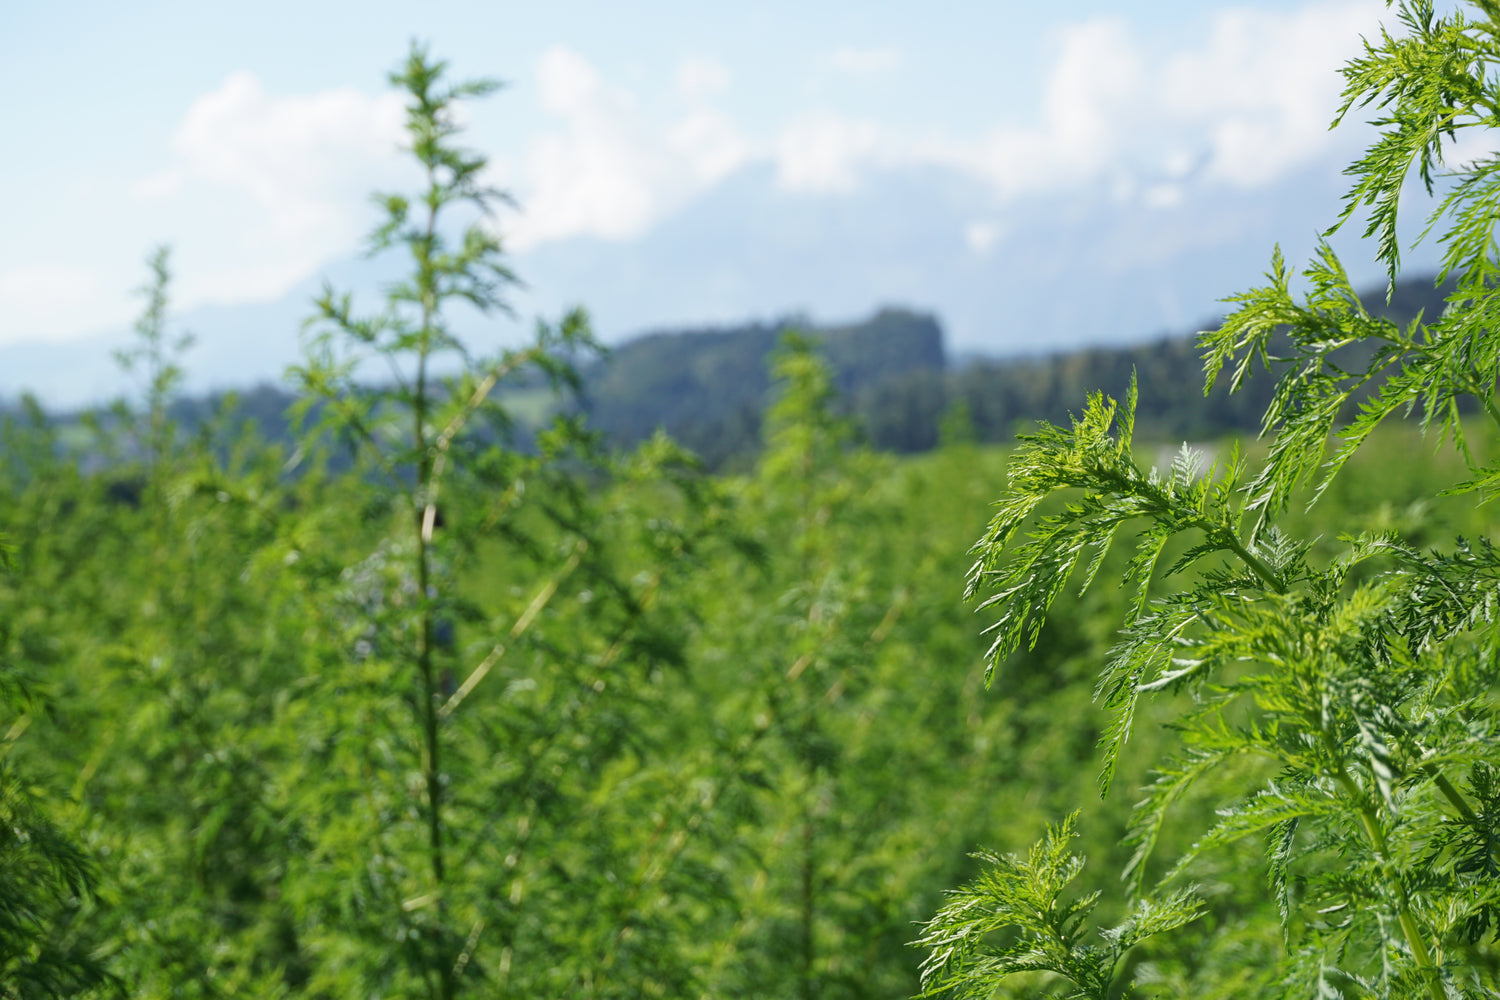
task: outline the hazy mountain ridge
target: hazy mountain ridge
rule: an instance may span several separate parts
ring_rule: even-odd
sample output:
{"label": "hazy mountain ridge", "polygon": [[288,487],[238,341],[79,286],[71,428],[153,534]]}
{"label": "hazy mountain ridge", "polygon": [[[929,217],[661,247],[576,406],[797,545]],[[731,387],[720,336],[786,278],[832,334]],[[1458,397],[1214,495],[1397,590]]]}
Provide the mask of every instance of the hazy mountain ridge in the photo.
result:
{"label": "hazy mountain ridge", "polygon": [[661,428],[715,466],[759,448],[761,417],[771,389],[769,361],[782,335],[791,329],[806,332],[816,338],[834,373],[836,388],[845,400],[856,398],[876,385],[920,371],[942,372],[946,366],[942,329],[934,316],[898,308],[885,308],[863,322],[820,328],[796,319],[736,328],[651,334],[624,345],[587,373],[584,404],[592,422],[620,446],[634,445]]}
{"label": "hazy mountain ridge", "polygon": [[[600,339],[617,347],[641,330],[730,328],[753,316],[771,322],[786,314],[811,315],[823,323],[864,314],[876,303],[897,303],[942,317],[950,353],[999,357],[1067,351],[1093,344],[1124,344],[1214,317],[1220,299],[1253,281],[1278,243],[1294,263],[1314,252],[1319,225],[1286,226],[1285,217],[1325,221],[1335,213],[1347,179],[1329,165],[1292,172],[1261,191],[1240,190],[1197,177],[1182,180],[1170,205],[1151,202],[1127,176],[1060,195],[1005,201],[974,177],[940,166],[871,169],[838,196],[814,197],[783,189],[773,170],[752,164],[631,240],[574,237],[523,248],[512,255],[512,267],[526,282],[510,294],[517,319],[454,315],[454,331],[480,353],[524,342],[534,316],[554,317],[580,303],[588,307]],[[272,301],[211,305],[174,302],[170,326],[195,332],[199,341],[184,363],[187,390],[200,393],[273,381],[300,357],[299,332],[325,279],[368,305],[402,270],[399,255],[334,259]],[[96,405],[128,390],[110,355],[132,339],[128,323],[70,342],[49,341],[41,328],[30,342],[0,343],[0,398],[13,399],[28,389],[55,409]],[[1358,283],[1378,281],[1379,267],[1354,242],[1357,225],[1334,238]],[[1435,248],[1424,245],[1406,257],[1414,272],[1436,266]],[[177,264],[187,287],[191,249],[182,246]],[[1286,210],[1268,214],[1268,199]]]}
{"label": "hazy mountain ridge", "polygon": [[[584,368],[581,407],[614,447],[631,448],[661,428],[717,469],[742,461],[760,448],[762,415],[772,392],[769,363],[784,332],[796,329],[814,338],[831,365],[844,411],[853,418],[868,444],[887,451],[918,452],[937,446],[945,418],[961,407],[971,435],[982,442],[1004,442],[1035,419],[1063,423],[1096,388],[1122,397],[1134,371],[1140,386],[1138,422],[1143,437],[1181,440],[1257,431],[1274,381],[1261,377],[1233,396],[1222,385],[1205,397],[1195,329],[1130,346],[1089,348],[1046,355],[950,361],[942,326],[932,314],[889,306],[860,322],[820,327],[798,318],[725,327],[649,333],[629,341]],[[251,422],[268,438],[290,440],[285,412],[295,397],[288,389],[264,383],[242,393],[187,395],[173,405],[174,414],[186,427],[201,427],[224,409],[230,423]],[[1388,306],[1382,288],[1362,296],[1372,310],[1405,323],[1421,311],[1430,319],[1441,313],[1445,295],[1428,277],[1400,281]],[[549,409],[535,387],[507,388],[522,424],[544,418]],[[82,413],[59,417],[64,424],[77,424]]]}

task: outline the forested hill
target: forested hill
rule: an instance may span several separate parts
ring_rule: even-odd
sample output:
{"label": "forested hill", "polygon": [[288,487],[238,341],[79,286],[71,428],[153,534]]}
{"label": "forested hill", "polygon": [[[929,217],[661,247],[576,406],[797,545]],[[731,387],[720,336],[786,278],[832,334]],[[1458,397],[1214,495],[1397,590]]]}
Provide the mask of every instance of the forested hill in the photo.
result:
{"label": "forested hill", "polygon": [[629,342],[587,372],[585,398],[592,422],[617,443],[628,446],[647,438],[659,427],[714,466],[759,448],[761,420],[771,385],[769,360],[784,332],[797,329],[813,337],[834,373],[836,388],[844,399],[860,398],[876,386],[898,383],[920,371],[940,379],[946,367],[941,328],[931,315],[887,308],[861,323],[817,329],[796,321],[723,329],[651,334]]}
{"label": "forested hill", "polygon": [[[858,389],[850,401],[870,442],[880,449],[904,452],[924,451],[937,445],[944,417],[961,401],[978,441],[1005,442],[1037,419],[1066,425],[1070,413],[1079,411],[1089,392],[1100,390],[1122,398],[1134,370],[1139,381],[1138,430],[1144,438],[1191,439],[1210,437],[1234,431],[1256,432],[1275,384],[1275,379],[1252,379],[1232,397],[1222,383],[1204,397],[1202,361],[1196,343],[1196,330],[1184,330],[1147,343],[1120,347],[1098,347],[1027,358],[974,360],[942,371],[917,370]],[[1438,289],[1431,276],[1399,281],[1387,306],[1384,288],[1367,289],[1360,298],[1372,313],[1406,324],[1420,312],[1430,321],[1441,314],[1447,289]]]}
{"label": "forested hill", "polygon": [[[1122,395],[1134,370],[1140,384],[1139,425],[1145,436],[1200,439],[1232,431],[1257,431],[1274,381],[1256,378],[1232,397],[1222,385],[1205,398],[1195,329],[1181,331],[1144,344],[1092,348],[1025,358],[972,360],[955,366],[946,360],[939,326],[931,316],[888,308],[863,323],[813,330],[792,323],[653,335],[627,343],[588,374],[586,394],[592,422],[620,445],[635,445],[660,426],[716,467],[757,450],[769,386],[768,361],[783,330],[800,327],[818,341],[834,372],[843,403],[873,447],[900,452],[922,452],[937,445],[945,418],[961,401],[976,439],[991,442],[1009,441],[1019,429],[1039,418],[1063,424],[1095,388]],[[1422,313],[1431,320],[1441,313],[1444,293],[1427,277],[1400,281],[1387,306],[1383,289],[1370,289],[1362,296],[1368,308],[1403,323]]]}
{"label": "forested hill", "polygon": [[[1038,418],[1064,424],[1095,388],[1121,396],[1135,370],[1140,388],[1138,424],[1144,436],[1168,439],[1199,439],[1234,431],[1255,432],[1275,380],[1254,378],[1234,397],[1221,386],[1205,398],[1195,330],[1185,330],[1139,345],[1091,348],[1024,358],[974,359],[955,364],[945,354],[941,327],[933,315],[889,307],[862,322],[821,328],[794,320],[737,327],[654,333],[630,340],[584,370],[582,403],[591,423],[617,447],[633,447],[661,427],[715,469],[735,465],[760,449],[762,417],[771,392],[770,359],[784,333],[797,329],[812,338],[830,364],[844,412],[854,419],[866,441],[878,449],[911,453],[935,447],[946,417],[962,411],[964,430],[983,442],[1004,442]],[[1363,298],[1368,307],[1404,323],[1421,311],[1430,319],[1442,312],[1443,294],[1428,277],[1401,281],[1387,307],[1383,289],[1369,289]],[[236,397],[233,418],[253,421],[267,438],[289,440],[285,412],[294,397],[283,389],[263,385]],[[550,394],[538,388],[508,388],[506,401],[523,423],[536,423],[548,414]],[[200,424],[221,409],[219,396],[178,399],[172,415],[187,428]]]}

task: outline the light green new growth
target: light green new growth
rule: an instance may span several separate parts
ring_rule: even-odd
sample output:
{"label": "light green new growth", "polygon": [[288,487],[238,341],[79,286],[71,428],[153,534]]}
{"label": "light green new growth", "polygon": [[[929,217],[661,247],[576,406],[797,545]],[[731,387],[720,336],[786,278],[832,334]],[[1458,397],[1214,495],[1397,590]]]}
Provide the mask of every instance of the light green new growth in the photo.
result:
{"label": "light green new growth", "polygon": [[[1056,995],[1071,1000],[1107,1000],[1118,995],[1120,966],[1127,950],[1153,936],[1170,932],[1199,918],[1203,910],[1190,891],[1177,892],[1161,899],[1139,899],[1123,922],[1092,935],[1085,925],[1100,898],[1097,892],[1068,899],[1066,892],[1083,867],[1083,860],[1067,851],[1075,833],[1076,813],[1054,828],[1023,858],[985,853],[977,856],[989,867],[974,883],[956,892],[932,922],[920,943],[932,950],[923,967],[924,997],[944,992],[965,1000],[986,1000],[1013,974],[1049,973],[1067,980],[1073,989]],[[1015,932],[1014,943],[998,951],[985,948],[987,936],[1007,929]]]}

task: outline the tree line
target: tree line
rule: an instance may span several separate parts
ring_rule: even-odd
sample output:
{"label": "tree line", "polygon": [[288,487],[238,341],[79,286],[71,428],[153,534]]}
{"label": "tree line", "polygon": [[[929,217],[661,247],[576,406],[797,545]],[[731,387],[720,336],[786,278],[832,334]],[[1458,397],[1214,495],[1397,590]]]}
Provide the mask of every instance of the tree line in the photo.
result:
{"label": "tree line", "polygon": [[[635,448],[662,430],[715,471],[745,471],[762,448],[765,415],[772,398],[771,358],[781,337],[793,332],[809,336],[829,365],[838,393],[833,408],[852,419],[859,440],[878,450],[910,455],[935,450],[949,434],[967,435],[982,443],[1010,443],[1036,419],[1065,423],[1087,393],[1099,387],[1120,395],[1134,373],[1143,389],[1137,415],[1143,431],[1156,438],[1200,441],[1235,433],[1255,433],[1274,386],[1273,376],[1253,381],[1236,394],[1221,386],[1206,395],[1200,391],[1201,365],[1193,334],[1183,333],[1129,346],[1088,348],[1040,356],[952,361],[945,350],[941,326],[933,316],[887,307],[863,322],[824,328],[796,318],[737,327],[647,334],[597,356],[577,357],[582,389],[574,399],[558,399],[542,378],[520,376],[498,390],[526,436],[563,408],[580,411],[613,448]],[[289,388],[265,384],[240,392],[202,396],[177,395],[167,406],[172,419],[189,428],[204,426],[227,407],[237,419],[253,421],[262,435],[288,444],[295,438],[286,413],[298,397]],[[1438,286],[1431,277],[1399,278],[1388,300],[1384,290],[1364,289],[1361,296],[1379,315],[1404,324],[1419,316],[1440,317],[1452,284]],[[52,417],[81,430],[119,418],[106,410]]]}

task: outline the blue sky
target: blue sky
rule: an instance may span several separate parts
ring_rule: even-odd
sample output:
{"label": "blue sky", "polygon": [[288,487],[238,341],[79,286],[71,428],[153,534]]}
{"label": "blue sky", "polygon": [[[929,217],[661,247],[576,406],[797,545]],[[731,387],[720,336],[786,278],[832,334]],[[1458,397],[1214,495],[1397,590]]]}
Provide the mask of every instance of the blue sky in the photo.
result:
{"label": "blue sky", "polygon": [[[523,209],[499,221],[532,288],[517,302],[524,313],[590,301],[607,338],[646,328],[807,310],[817,315],[868,309],[896,297],[948,314],[960,349],[1001,350],[1046,346],[984,323],[965,295],[1038,252],[1087,256],[1090,234],[1118,231],[1124,253],[1191,273],[1212,243],[1226,267],[1269,257],[1270,240],[1302,249],[1332,217],[1339,168],[1366,136],[1357,129],[1326,132],[1340,85],[1336,70],[1386,11],[1380,0],[1260,0],[1252,5],[1212,2],[987,3],[527,4],[269,2],[253,6],[168,2],[9,5],[0,16],[0,88],[18,95],[0,116],[11,155],[0,159],[0,188],[13,193],[0,255],[0,346],[91,343],[131,322],[147,249],[163,241],[175,248],[175,303],[182,312],[262,307],[300,295],[311,279],[355,255],[373,216],[367,192],[404,183],[398,102],[383,76],[420,37],[461,76],[498,76],[508,89],[470,109],[468,142],[491,155],[493,179],[516,195]],[[1039,319],[1050,344],[1144,335],[1149,327],[1200,319],[1213,300],[1253,280],[1255,273],[1202,277],[1159,294],[1115,332]],[[836,233],[789,254],[785,234],[800,218]],[[890,252],[818,285],[817,260],[864,261],[880,239]],[[774,216],[782,242],[755,244]],[[1037,271],[1037,296],[1062,294]],[[0,393],[26,376],[6,373]]]}

